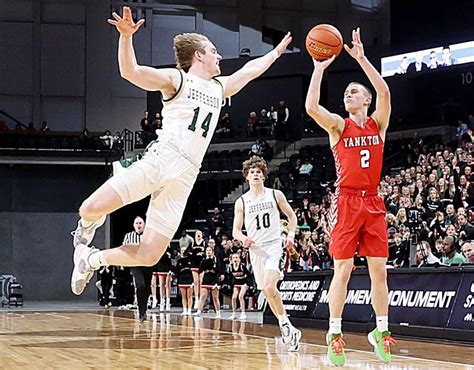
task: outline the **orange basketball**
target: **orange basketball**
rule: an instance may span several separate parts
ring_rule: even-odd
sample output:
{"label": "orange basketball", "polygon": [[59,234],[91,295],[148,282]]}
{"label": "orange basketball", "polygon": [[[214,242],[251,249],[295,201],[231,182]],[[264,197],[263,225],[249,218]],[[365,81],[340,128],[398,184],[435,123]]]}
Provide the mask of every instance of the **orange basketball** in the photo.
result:
{"label": "orange basketball", "polygon": [[309,54],[314,58],[318,60],[322,60],[330,58],[333,55],[339,55],[343,46],[343,39],[341,34],[338,29],[331,25],[327,24],[321,24],[312,28],[308,33],[306,39],[306,48]]}

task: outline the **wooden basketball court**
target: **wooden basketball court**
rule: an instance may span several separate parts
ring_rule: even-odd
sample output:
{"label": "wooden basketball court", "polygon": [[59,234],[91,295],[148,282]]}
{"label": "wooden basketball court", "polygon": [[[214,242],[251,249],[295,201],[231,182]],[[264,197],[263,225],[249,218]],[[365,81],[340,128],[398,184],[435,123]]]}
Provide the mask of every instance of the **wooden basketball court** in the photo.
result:
{"label": "wooden basketball court", "polygon": [[[299,353],[288,353],[285,346],[280,342],[278,326],[224,320],[183,318],[177,314],[150,314],[148,322],[140,323],[136,320],[134,311],[111,311],[83,312],[24,312],[18,311],[0,312],[0,369],[33,368],[98,368],[102,369],[123,368],[180,369],[321,369],[329,367],[325,358],[324,331],[312,329],[303,329],[302,343]],[[348,359],[345,368],[388,369],[474,369],[474,347],[460,345],[430,343],[399,339],[393,351],[393,363],[387,367],[377,360],[365,336],[346,333]]]}

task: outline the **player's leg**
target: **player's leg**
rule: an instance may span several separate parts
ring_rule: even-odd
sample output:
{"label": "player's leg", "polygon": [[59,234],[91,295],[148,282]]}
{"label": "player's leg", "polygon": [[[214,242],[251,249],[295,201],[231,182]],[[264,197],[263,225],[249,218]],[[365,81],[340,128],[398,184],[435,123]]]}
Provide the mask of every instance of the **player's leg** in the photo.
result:
{"label": "player's leg", "polygon": [[392,337],[390,332],[388,329],[388,296],[387,275],[386,266],[387,258],[383,257],[367,257],[368,264],[371,281],[371,290],[372,304],[376,317],[376,327],[368,336],[369,342],[374,346],[374,351],[379,359],[385,363],[390,363],[391,359],[391,345],[396,343]]}
{"label": "player's leg", "polygon": [[[171,239],[170,237],[162,234],[146,226],[140,243],[137,245],[123,245],[119,247],[101,251],[103,256],[103,260],[100,264],[119,266],[131,266],[152,266],[157,263],[164,253]],[[91,258],[90,260],[92,269],[96,267]]]}
{"label": "player's leg", "polygon": [[[120,247],[107,250],[99,251],[81,244],[76,247],[74,258],[75,266],[71,280],[71,288],[75,294],[80,295],[93,275],[93,271],[104,265],[127,266],[152,266],[159,260],[164,253],[171,239],[174,235],[181,220],[187,200],[194,184],[196,172],[184,174],[176,180],[165,183],[165,187],[154,193],[147,212],[147,221],[142,238],[139,245],[124,245]],[[109,180],[116,184],[117,188],[121,188],[123,193],[128,195],[121,196],[122,200],[126,196],[130,199],[138,200],[140,194],[144,196],[151,193],[150,189],[154,189],[158,184],[151,181],[149,177],[155,173],[159,177],[159,171],[154,167],[160,167],[152,163],[142,160],[137,162],[134,172],[129,173],[138,177],[142,176],[142,180],[136,178],[133,183],[120,182],[125,178],[121,176],[115,176]],[[136,191],[130,187],[131,184],[141,189]],[[135,191],[132,198],[131,191]],[[145,171],[149,170],[150,174]]]}
{"label": "player's leg", "polygon": [[220,308],[219,291],[219,287],[218,289],[217,287],[212,289],[212,296],[216,313],[216,318],[221,318]]}
{"label": "player's leg", "polygon": [[381,200],[375,197],[366,201],[369,212],[367,218],[367,223],[362,233],[360,249],[362,254],[367,256],[368,265],[371,282],[371,290],[372,304],[376,317],[376,328],[368,336],[369,342],[374,346],[374,351],[379,359],[385,363],[391,362],[391,344],[395,344],[388,327],[388,296],[387,273],[386,267],[388,254],[388,241],[387,228],[385,218],[385,208]]}
{"label": "player's leg", "polygon": [[[387,274],[386,264],[387,262],[387,258],[381,257],[367,257],[369,271],[371,282],[371,287],[372,305],[375,313],[377,317],[381,316],[388,317],[388,297]],[[384,328],[387,330],[389,328]]]}
{"label": "player's leg", "polygon": [[293,327],[289,320],[281,298],[281,295],[277,287],[277,283],[281,278],[281,273],[278,269],[265,270],[264,285],[263,291],[267,300],[268,301],[273,312],[278,319],[280,328],[282,335],[282,340],[284,344],[288,344],[288,351],[297,351],[299,347],[299,343],[301,336],[301,332],[297,329]]}
{"label": "player's leg", "polygon": [[164,253],[172,237],[161,234],[146,226],[140,244],[132,244],[106,250],[93,249],[81,244],[76,247],[74,258],[75,267],[71,279],[71,288],[74,294],[80,295],[93,275],[95,270],[102,266],[152,266],[159,260]]}
{"label": "player's leg", "polygon": [[288,319],[282,301],[281,296],[277,288],[277,283],[280,279],[280,272],[272,270],[266,270],[265,275],[264,286],[263,291],[266,298],[269,303],[272,310],[275,315],[279,320],[284,320],[286,323]]}
{"label": "player's leg", "polygon": [[347,196],[341,195],[337,200],[333,200],[330,211],[329,220],[332,220],[331,231],[331,242],[329,250],[334,260],[334,272],[328,293],[328,298],[330,315],[329,322],[329,329],[326,337],[326,341],[328,346],[327,357],[330,363],[335,366],[344,366],[346,359],[344,348],[345,344],[342,332],[342,314],[347,292],[347,287],[353,268],[353,258],[358,245],[359,231],[363,224],[359,219],[361,210],[364,206],[360,198],[356,196]]}
{"label": "player's leg", "polygon": [[346,298],[347,291],[347,287],[353,267],[353,258],[347,259],[334,259],[334,274],[329,289],[328,296],[330,316],[329,323],[329,330],[327,334],[326,339],[328,346],[328,359],[334,366],[343,366],[346,360],[344,348],[345,344],[342,333],[342,314],[344,307],[344,302]]}
{"label": "player's leg", "polygon": [[[328,294],[330,317],[336,319],[341,319],[344,307],[344,302],[346,298],[347,290],[347,286],[350,279],[353,268],[353,258],[346,259],[334,259],[334,274],[330,286]],[[336,323],[335,323],[333,327],[330,326],[329,333],[341,333],[341,325]]]}
{"label": "player's leg", "polygon": [[144,158],[135,163],[121,172],[114,175],[89,196],[80,206],[79,213],[81,218],[78,222],[76,230],[72,233],[74,237],[73,240],[74,248],[81,244],[88,246],[92,241],[94,237],[96,229],[104,223],[107,215],[127,204],[132,203],[145,197],[153,192],[157,182],[150,181],[150,178],[158,179],[160,170],[158,165],[149,158]]}
{"label": "player's leg", "polygon": [[82,203],[79,209],[79,212],[81,219],[87,222],[93,222],[105,215],[109,214],[123,206],[123,202],[121,197],[110,183],[111,182],[106,182],[102,185],[86,199]]}
{"label": "player's leg", "polygon": [[236,315],[237,304],[237,300],[239,293],[240,288],[234,286],[233,290],[232,301],[232,315],[230,316],[230,320],[235,320],[237,316]]}
{"label": "player's leg", "polygon": [[247,317],[245,311],[245,295],[247,291],[247,285],[243,285],[240,290],[239,295],[240,304],[241,312],[239,319],[240,320],[246,320]]}
{"label": "player's leg", "polygon": [[[81,218],[76,229],[73,233],[74,255],[74,269],[71,278],[71,288],[74,294],[80,295],[93,275],[93,270],[106,265],[103,254],[97,254],[95,264],[92,268],[88,262],[90,256],[99,251],[88,247],[94,237],[96,229],[105,222],[106,215],[124,205],[137,201],[152,193],[157,184],[149,179],[154,176],[159,180],[159,166],[149,159],[144,158],[122,172],[115,175],[107,181],[88,198],[84,201],[80,208]],[[143,266],[143,263],[123,264],[111,262],[115,265],[122,266]],[[132,255],[138,248],[135,246],[127,248]]]}

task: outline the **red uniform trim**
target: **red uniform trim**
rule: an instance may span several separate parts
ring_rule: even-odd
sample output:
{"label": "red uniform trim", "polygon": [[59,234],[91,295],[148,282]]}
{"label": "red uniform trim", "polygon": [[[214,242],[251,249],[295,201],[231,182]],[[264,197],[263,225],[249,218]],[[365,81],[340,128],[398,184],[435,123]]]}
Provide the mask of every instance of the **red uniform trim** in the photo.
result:
{"label": "red uniform trim", "polygon": [[209,290],[216,289],[220,289],[220,285],[219,287],[216,283],[215,285],[201,285],[201,289],[202,288]]}
{"label": "red uniform trim", "polygon": [[194,284],[183,285],[179,284],[178,287],[181,289],[185,289],[192,288]]}

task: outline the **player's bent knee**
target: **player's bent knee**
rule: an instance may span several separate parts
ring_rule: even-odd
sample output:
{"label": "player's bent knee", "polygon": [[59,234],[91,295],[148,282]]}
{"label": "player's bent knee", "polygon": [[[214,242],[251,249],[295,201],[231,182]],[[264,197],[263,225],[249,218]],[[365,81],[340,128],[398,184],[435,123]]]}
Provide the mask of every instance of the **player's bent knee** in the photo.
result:
{"label": "player's bent knee", "polygon": [[369,273],[373,280],[374,279],[381,280],[385,280],[387,276],[387,271],[385,266],[379,266],[381,267],[372,268]]}
{"label": "player's bent knee", "polygon": [[278,295],[278,291],[275,287],[271,286],[267,286],[263,288],[264,295],[268,298],[272,299],[274,298]]}
{"label": "player's bent knee", "polygon": [[83,218],[88,219],[90,218],[101,214],[102,210],[98,204],[88,198],[81,205],[79,209],[80,216]]}
{"label": "player's bent knee", "polygon": [[336,275],[338,279],[343,281],[347,281],[350,279],[352,272],[352,266],[348,266],[350,265],[346,266],[339,266],[339,267],[335,272],[335,277]]}
{"label": "player's bent knee", "polygon": [[144,251],[141,257],[142,257],[142,262],[144,267],[145,266],[150,267],[156,265],[156,264],[159,260],[161,256],[156,253],[153,251],[148,251],[149,248],[148,248],[144,245],[141,244],[140,246]]}

